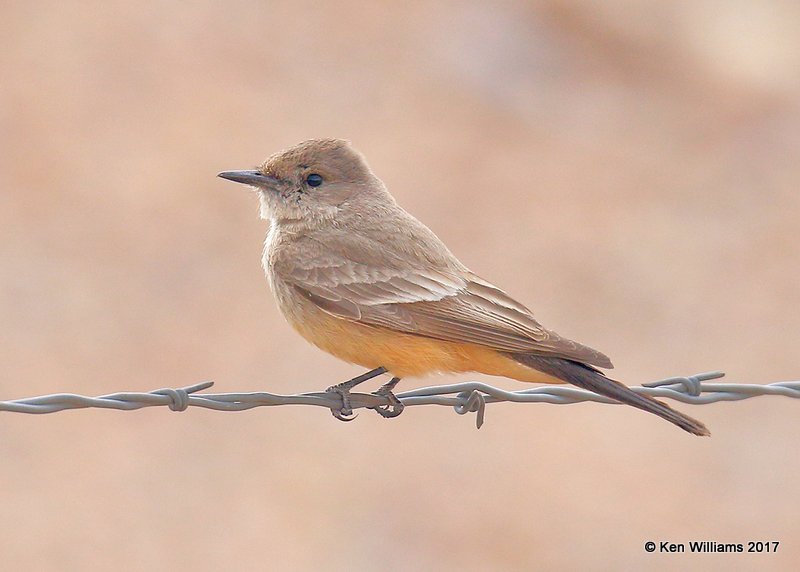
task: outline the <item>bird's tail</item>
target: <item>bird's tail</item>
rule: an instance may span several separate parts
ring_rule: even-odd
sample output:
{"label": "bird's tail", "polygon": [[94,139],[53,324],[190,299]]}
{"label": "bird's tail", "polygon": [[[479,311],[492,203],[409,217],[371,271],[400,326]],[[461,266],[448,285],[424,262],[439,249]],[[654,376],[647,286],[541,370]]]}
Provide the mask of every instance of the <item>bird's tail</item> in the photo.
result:
{"label": "bird's tail", "polygon": [[692,418],[651,397],[635,392],[625,385],[607,377],[597,370],[581,363],[565,359],[550,357],[545,357],[523,353],[514,353],[510,356],[520,363],[579,387],[657,415],[690,433],[700,436],[709,436],[710,432],[703,423]]}

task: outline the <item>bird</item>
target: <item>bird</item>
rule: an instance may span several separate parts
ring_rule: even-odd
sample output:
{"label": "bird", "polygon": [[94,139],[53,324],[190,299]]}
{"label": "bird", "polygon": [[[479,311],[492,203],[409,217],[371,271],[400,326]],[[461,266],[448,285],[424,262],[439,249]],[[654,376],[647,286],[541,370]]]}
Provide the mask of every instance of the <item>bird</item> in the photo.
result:
{"label": "bird", "polygon": [[335,417],[346,422],[354,418],[349,393],[357,385],[387,372],[393,377],[374,393],[385,398],[385,404],[373,408],[385,417],[397,417],[404,407],[393,391],[400,379],[440,372],[475,372],[535,383],[568,383],[656,415],[695,435],[710,435],[704,424],[649,396],[637,393],[600,370],[614,368],[610,359],[602,353],[541,326],[530,309],[465,266],[429,228],[403,209],[368,165],[365,157],[344,139],[322,138],[307,140],[270,156],[254,170],[221,171],[219,177],[251,187],[258,193],[261,218],[270,221],[261,261],[280,310],[291,326],[307,341],[340,359],[370,369],[365,373],[327,389],[341,396],[341,407],[330,409]]}

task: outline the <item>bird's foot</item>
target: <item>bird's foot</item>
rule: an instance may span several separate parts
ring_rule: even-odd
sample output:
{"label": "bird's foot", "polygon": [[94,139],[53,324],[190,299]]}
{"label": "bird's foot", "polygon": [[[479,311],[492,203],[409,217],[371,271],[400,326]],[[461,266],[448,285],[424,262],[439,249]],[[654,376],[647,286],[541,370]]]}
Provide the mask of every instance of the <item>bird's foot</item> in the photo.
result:
{"label": "bird's foot", "polygon": [[331,408],[331,414],[337,419],[341,421],[348,422],[354,420],[357,416],[352,409],[350,399],[350,388],[347,384],[347,382],[336,385],[327,388],[326,392],[338,394],[342,401],[342,407],[338,409]]}
{"label": "bird's foot", "polygon": [[400,378],[396,377],[391,380],[382,386],[375,392],[372,394],[387,398],[389,403],[385,405],[381,405],[371,408],[385,418],[393,418],[399,416],[405,408],[404,404],[391,392],[400,380]]}

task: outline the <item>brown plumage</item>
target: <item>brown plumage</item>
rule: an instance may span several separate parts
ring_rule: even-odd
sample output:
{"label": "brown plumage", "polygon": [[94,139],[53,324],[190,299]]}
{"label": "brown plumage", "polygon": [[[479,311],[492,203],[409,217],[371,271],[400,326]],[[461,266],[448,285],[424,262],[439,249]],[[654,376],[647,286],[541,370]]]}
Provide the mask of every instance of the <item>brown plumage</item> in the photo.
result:
{"label": "brown plumage", "polygon": [[271,222],[262,260],[280,308],[290,323],[310,342],[342,359],[370,368],[384,367],[396,377],[415,376],[438,371],[459,372],[474,371],[532,382],[555,383],[567,382],[655,414],[698,436],[709,434],[703,424],[651,398],[637,394],[624,385],[603,375],[595,368],[613,368],[610,359],[598,351],[568,339],[540,325],[529,309],[465,267],[427,227],[400,208],[360,155],[344,141],[326,139],[308,141],[269,158],[257,171],[227,172],[220,176],[255,186],[259,191],[262,216]]}

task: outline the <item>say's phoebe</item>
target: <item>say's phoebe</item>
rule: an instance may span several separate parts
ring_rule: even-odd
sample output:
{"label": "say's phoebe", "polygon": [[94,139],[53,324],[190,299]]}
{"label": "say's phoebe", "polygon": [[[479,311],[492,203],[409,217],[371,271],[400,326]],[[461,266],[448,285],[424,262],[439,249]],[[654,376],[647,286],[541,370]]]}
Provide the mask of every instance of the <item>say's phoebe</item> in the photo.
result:
{"label": "say's phoebe", "polygon": [[353,418],[347,392],[357,384],[388,371],[394,377],[377,392],[391,403],[376,410],[390,418],[402,412],[402,403],[390,392],[401,378],[436,372],[477,372],[539,383],[569,383],[657,415],[695,435],[710,435],[705,425],[604,375],[598,368],[613,368],[610,359],[600,352],[563,337],[537,323],[529,309],[464,266],[429,228],[401,208],[366,163],[364,157],[340,139],[313,139],[271,156],[256,170],[222,172],[218,176],[255,187],[260,197],[261,217],[270,221],[262,262],[281,311],[290,324],[309,342],[345,361],[372,369],[367,373],[331,388],[342,396],[342,408],[332,412],[343,421]]}

